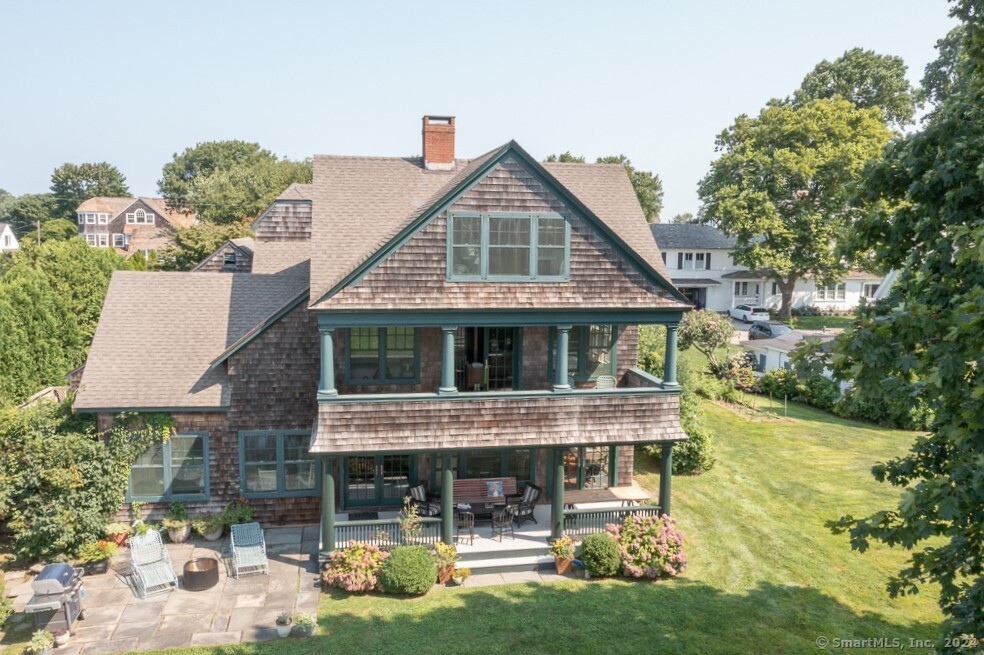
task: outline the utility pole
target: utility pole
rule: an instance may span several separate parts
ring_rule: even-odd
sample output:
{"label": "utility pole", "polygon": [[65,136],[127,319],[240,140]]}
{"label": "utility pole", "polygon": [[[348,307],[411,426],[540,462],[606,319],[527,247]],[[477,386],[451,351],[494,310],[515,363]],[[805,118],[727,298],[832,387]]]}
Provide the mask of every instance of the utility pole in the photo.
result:
{"label": "utility pole", "polygon": [[37,226],[37,243],[39,247],[41,244],[41,222],[39,218],[36,222]]}

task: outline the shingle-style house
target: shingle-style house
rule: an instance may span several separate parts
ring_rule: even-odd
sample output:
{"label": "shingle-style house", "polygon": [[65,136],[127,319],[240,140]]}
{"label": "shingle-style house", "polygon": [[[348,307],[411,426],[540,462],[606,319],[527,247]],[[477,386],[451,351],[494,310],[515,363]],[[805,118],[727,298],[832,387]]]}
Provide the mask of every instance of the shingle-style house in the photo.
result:
{"label": "shingle-style house", "polygon": [[[262,522],[332,521],[336,509],[398,506],[409,485],[419,481],[435,491],[446,469],[457,479],[502,479],[544,487],[559,503],[563,490],[624,485],[631,482],[634,445],[663,443],[665,468],[662,504],[668,509],[670,448],[685,437],[678,419],[679,389],[675,381],[676,328],[689,305],[672,285],[624,168],[620,165],[539,163],[513,141],[471,160],[454,158],[454,118],[424,117],[423,158],[315,156],[313,184],[292,186],[255,224],[251,272],[117,272],[113,276],[75,403],[77,411],[98,413],[101,427],[109,427],[116,412],[167,412],[173,417],[177,435],[141,456],[133,468],[128,498],[160,504],[179,499],[216,510],[238,496],[249,498]],[[639,324],[667,325],[666,376],[661,380],[636,369]]]}
{"label": "shingle-style house", "polygon": [[5,223],[0,223],[0,253],[7,251],[13,251],[19,249],[19,243],[11,227]]}
{"label": "shingle-style house", "polygon": [[156,253],[173,244],[173,233],[175,229],[190,227],[195,221],[194,215],[169,210],[162,198],[95,197],[82,202],[76,210],[79,234],[91,247],[113,248],[119,253],[129,257],[140,251],[146,259],[156,257]]}
{"label": "shingle-style house", "polygon": [[[652,224],[651,230],[675,285],[696,306],[721,312],[740,304],[778,308],[781,304],[781,294],[776,284],[763,271],[754,271],[735,263],[732,257],[735,240],[711,225],[693,224]],[[873,300],[882,280],[882,276],[855,269],[834,285],[818,285],[813,278],[797,280],[793,294],[793,308],[814,306],[823,310],[846,311],[854,309],[862,298]]]}

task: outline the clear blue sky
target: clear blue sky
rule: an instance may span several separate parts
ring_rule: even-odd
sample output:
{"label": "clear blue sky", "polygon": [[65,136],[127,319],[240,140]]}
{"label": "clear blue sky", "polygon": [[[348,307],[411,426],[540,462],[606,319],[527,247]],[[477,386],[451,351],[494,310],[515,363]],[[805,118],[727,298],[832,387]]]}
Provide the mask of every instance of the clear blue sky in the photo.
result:
{"label": "clear blue sky", "polygon": [[134,194],[154,195],[162,166],[175,153],[200,141],[235,138],[255,141],[282,156],[300,159],[314,154],[411,155],[420,153],[420,117],[427,113],[457,115],[457,155],[473,157],[513,137],[536,157],[567,150],[590,157],[624,152],[641,168],[659,173],[665,185],[664,217],[697,208],[696,186],[714,157],[713,138],[740,113],[756,113],[769,98],[788,95],[815,64],[857,46],[904,57],[914,84],[935,55],[934,43],[954,25],[944,0],[828,0],[821,2],[712,1],[700,2],[346,2],[39,2],[4,2],[0,48],[0,187],[16,194],[47,191],[52,170],[63,162],[108,161],[122,169]]}

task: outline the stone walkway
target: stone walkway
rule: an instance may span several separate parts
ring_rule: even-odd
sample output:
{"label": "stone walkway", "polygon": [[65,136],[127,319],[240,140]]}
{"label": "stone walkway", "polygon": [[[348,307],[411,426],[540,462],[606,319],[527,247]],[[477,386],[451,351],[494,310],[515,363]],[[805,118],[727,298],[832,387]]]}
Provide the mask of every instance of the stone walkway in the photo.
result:
{"label": "stone walkway", "polygon": [[[220,579],[217,587],[201,592],[192,592],[182,589],[139,600],[124,579],[112,571],[104,575],[85,577],[86,606],[85,619],[77,622],[69,644],[54,651],[57,655],[96,655],[176,647],[217,645],[270,640],[276,638],[275,619],[282,612],[316,612],[320,596],[317,560],[318,526],[292,528],[269,528],[264,530],[270,567],[270,575],[251,575],[236,579],[227,574],[228,538],[216,543],[197,541],[167,547],[180,582],[184,562],[195,557],[217,557],[227,564],[220,567]],[[7,592],[14,594],[14,612],[22,611],[31,596],[30,583],[26,582]]]}

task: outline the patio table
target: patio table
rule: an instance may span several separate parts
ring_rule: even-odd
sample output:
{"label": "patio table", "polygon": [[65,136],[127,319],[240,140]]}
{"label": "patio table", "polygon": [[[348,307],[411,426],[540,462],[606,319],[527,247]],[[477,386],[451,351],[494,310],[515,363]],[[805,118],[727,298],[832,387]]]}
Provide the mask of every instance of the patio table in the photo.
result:
{"label": "patio table", "polygon": [[564,500],[566,508],[573,508],[575,504],[610,502],[621,502],[621,506],[626,507],[643,503],[651,499],[651,493],[637,484],[629,486],[610,487],[606,489],[591,489],[569,490],[564,492]]}

